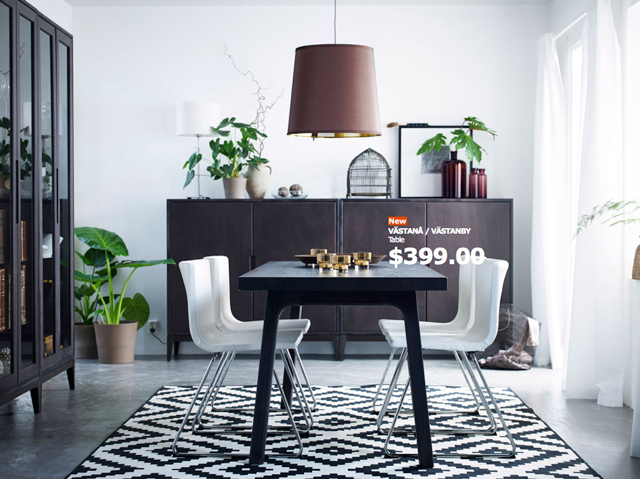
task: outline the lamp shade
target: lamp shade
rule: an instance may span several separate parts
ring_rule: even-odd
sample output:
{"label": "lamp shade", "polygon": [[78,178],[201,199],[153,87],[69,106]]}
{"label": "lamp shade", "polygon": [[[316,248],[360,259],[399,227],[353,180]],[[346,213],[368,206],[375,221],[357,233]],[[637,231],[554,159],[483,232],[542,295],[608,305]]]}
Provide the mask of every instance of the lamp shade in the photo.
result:
{"label": "lamp shade", "polygon": [[217,126],[220,121],[220,109],[219,104],[212,102],[181,102],[177,108],[177,136],[214,136],[215,133],[211,130],[211,126]]}
{"label": "lamp shade", "polygon": [[359,45],[331,44],[302,46],[296,49],[288,130],[288,135],[328,138],[361,137],[379,136],[381,132],[380,124],[373,48]]}

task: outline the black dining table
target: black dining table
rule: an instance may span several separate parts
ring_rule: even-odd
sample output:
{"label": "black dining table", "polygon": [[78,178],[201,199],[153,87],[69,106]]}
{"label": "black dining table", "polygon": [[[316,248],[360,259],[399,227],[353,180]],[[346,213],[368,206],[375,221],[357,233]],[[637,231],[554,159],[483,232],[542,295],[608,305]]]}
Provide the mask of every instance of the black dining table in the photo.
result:
{"label": "black dining table", "polygon": [[447,278],[429,267],[422,265],[393,265],[388,262],[382,262],[365,269],[350,268],[347,272],[323,271],[295,262],[274,261],[266,263],[238,277],[239,290],[266,290],[267,294],[254,415],[249,460],[250,464],[255,465],[264,463],[272,382],[272,371],[274,366],[277,328],[280,314],[285,308],[312,305],[327,305],[344,306],[348,305],[391,306],[397,308],[403,315],[406,333],[413,408],[415,422],[419,464],[421,468],[433,468],[433,459],[418,311],[416,291],[441,291],[447,289]]}

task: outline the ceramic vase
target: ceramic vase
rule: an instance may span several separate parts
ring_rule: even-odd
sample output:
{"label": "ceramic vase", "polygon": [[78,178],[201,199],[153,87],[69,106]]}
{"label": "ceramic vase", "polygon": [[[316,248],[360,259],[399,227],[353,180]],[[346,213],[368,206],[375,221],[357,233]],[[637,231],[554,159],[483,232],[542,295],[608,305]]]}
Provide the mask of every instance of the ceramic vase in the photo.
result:
{"label": "ceramic vase", "polygon": [[244,199],[247,181],[247,178],[223,178],[222,180],[226,199]]}
{"label": "ceramic vase", "polygon": [[262,164],[255,168],[251,166],[249,167],[246,175],[247,181],[246,186],[246,190],[250,198],[255,199],[260,199],[264,198],[269,186],[272,170],[270,166]]}

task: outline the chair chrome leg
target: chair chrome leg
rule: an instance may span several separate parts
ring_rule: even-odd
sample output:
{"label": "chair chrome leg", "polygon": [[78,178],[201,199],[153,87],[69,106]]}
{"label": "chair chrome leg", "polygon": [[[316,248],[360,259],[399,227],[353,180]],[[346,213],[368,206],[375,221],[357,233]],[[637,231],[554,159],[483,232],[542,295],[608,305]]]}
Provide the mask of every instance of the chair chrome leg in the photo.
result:
{"label": "chair chrome leg", "polygon": [[313,404],[311,411],[315,411],[317,408],[317,401],[314,393],[313,388],[310,382],[303,362],[297,347],[294,349],[295,353],[298,365],[299,365],[308,390]]}
{"label": "chair chrome leg", "polygon": [[288,350],[280,350],[280,353],[283,360],[286,373],[288,374],[291,380],[293,391],[298,402],[306,425],[306,428],[301,431],[307,433],[313,425],[313,417],[307,399],[305,395],[292,359]]}
{"label": "chair chrome leg", "polygon": [[404,348],[399,358],[386,395],[382,406],[377,418],[376,425],[378,432],[382,432],[381,429],[384,418],[390,402],[396,387],[403,365],[406,359],[408,354],[408,349]]}
{"label": "chair chrome leg", "polygon": [[[478,382],[469,361],[469,356],[473,359],[477,372],[481,379],[485,389],[493,405],[510,444],[510,449],[508,452],[486,453],[433,453],[434,457],[460,457],[464,458],[483,457],[504,457],[511,458],[516,456],[517,446],[495,399],[482,372],[474,353],[463,353],[462,360],[477,391],[484,408],[487,412],[494,425],[496,423],[483,391]],[[389,457],[414,456],[410,454],[400,454],[392,453],[389,449],[390,440],[396,428],[395,427],[399,414],[400,410],[410,384],[410,380],[406,384],[401,397],[400,404],[395,414],[390,428],[387,435],[383,448],[385,455]],[[486,434],[486,433],[474,433],[475,435]],[[436,432],[432,427],[432,432]]]}
{"label": "chair chrome leg", "polygon": [[[208,453],[186,452],[180,451],[178,447],[178,442],[181,435],[189,421],[189,417],[203,389],[217,355],[214,355],[211,360],[188,408],[184,418],[172,443],[171,449],[174,456],[222,457],[245,458],[249,456],[248,452],[234,453]],[[300,457],[303,451],[303,444],[294,420],[292,412],[288,402],[284,400],[285,409],[295,437],[297,444],[298,451],[291,454],[270,454],[269,457]],[[275,381],[278,389],[283,399],[285,398],[281,382],[275,370],[273,370]],[[221,428],[220,433],[231,434],[238,434],[238,432],[233,432],[225,428]],[[226,354],[225,358],[220,357],[220,362],[227,361],[230,356]],[[201,403],[207,404],[204,395]],[[221,366],[219,362],[217,370],[219,372]],[[250,428],[245,428],[250,433]]]}
{"label": "chair chrome leg", "polygon": [[372,402],[372,412],[376,413],[376,404],[381,391],[389,369],[392,362],[395,356],[396,350],[398,348],[392,348],[392,350],[388,360],[381,379],[379,384],[374,398]]}
{"label": "chair chrome leg", "polygon": [[192,423],[192,431],[196,432],[198,428],[200,428],[204,426],[202,422],[202,415],[203,415],[212,393],[216,388],[219,383],[224,370],[228,369],[230,362],[229,360],[232,356],[233,352],[223,352],[217,367],[211,381],[195,414]]}

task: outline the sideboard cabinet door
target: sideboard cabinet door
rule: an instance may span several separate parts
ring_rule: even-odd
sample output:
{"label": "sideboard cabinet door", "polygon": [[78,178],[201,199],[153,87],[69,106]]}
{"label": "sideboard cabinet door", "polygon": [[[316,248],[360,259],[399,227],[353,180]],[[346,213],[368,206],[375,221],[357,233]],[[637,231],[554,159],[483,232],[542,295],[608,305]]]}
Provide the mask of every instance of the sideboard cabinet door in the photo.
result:
{"label": "sideboard cabinet door", "polygon": [[[240,202],[217,202],[213,204],[204,200],[178,201],[168,203],[168,257],[173,259],[178,263],[185,260],[198,259],[211,255],[224,255],[229,258],[230,272],[230,290],[232,311],[235,317],[241,320],[252,320],[252,295],[250,291],[239,291],[237,287],[237,278],[250,270],[251,240],[251,204]],[[169,294],[169,328],[171,334],[189,334],[186,296],[179,267],[168,266]]]}
{"label": "sideboard cabinet door", "polygon": [[[389,230],[388,217],[407,217],[407,227],[424,227],[426,215],[425,201],[357,201],[342,201],[342,228],[343,252],[347,254],[359,251],[367,251],[377,254],[387,254],[396,245],[389,243]],[[343,308],[343,321],[341,333],[372,334],[380,335],[380,330],[378,324],[378,319],[402,319],[402,314],[393,307],[380,307],[348,306]],[[403,236],[407,242],[397,244],[400,249],[411,247],[418,249],[426,246],[426,236],[417,234]],[[425,320],[425,292],[418,292],[418,299],[420,320]]]}
{"label": "sideboard cabinet door", "polygon": [[[269,261],[295,261],[295,254],[308,254],[311,248],[325,248],[332,252],[337,252],[337,202],[333,200],[321,201],[292,200],[286,201],[275,201],[255,202],[253,220],[255,268]],[[303,317],[311,319],[310,337],[315,333],[337,333],[337,308],[331,307],[305,306],[303,310]],[[261,320],[264,316],[266,293],[261,291],[254,291],[254,317]],[[290,310],[288,309],[282,313],[281,318],[290,318]]]}
{"label": "sideboard cabinet door", "polygon": [[[475,201],[428,201],[427,206],[427,224],[429,228],[472,228],[469,235],[432,234],[431,229],[427,237],[427,246],[433,250],[443,246],[448,252],[448,257],[454,259],[458,248],[465,247],[470,250],[476,247],[483,248],[487,257],[511,261],[511,228],[512,219],[511,208],[512,204],[510,200],[498,201],[479,200]],[[429,265],[435,270],[448,277],[448,291],[427,292],[427,321],[444,322],[450,321],[455,317],[457,310],[458,286],[458,264],[451,265],[448,260],[444,265]],[[511,280],[513,265],[510,265],[503,289],[502,302],[512,302]]]}

